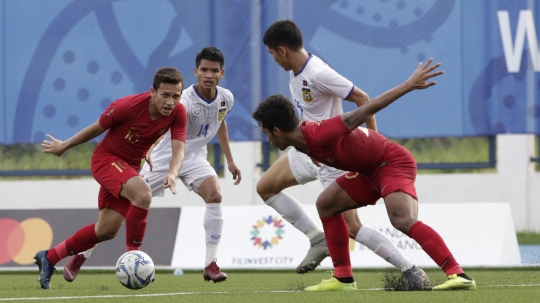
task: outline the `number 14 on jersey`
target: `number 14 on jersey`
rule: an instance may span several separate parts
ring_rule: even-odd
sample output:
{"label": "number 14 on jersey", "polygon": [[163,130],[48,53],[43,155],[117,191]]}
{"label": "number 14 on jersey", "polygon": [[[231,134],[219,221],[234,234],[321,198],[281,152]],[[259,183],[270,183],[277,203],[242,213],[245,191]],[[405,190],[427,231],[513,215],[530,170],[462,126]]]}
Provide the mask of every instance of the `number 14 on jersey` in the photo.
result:
{"label": "number 14 on jersey", "polygon": [[200,137],[198,136],[204,135],[204,137],[205,139],[208,133],[209,124],[202,124],[200,128],[200,130],[197,136]]}

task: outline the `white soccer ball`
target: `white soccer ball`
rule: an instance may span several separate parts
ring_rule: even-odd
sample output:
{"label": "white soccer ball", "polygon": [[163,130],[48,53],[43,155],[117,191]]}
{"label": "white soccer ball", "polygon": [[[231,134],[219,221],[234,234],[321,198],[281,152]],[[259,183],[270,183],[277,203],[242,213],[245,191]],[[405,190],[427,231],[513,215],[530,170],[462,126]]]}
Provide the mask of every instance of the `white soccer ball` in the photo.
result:
{"label": "white soccer ball", "polygon": [[136,250],[125,252],[118,260],[116,266],[116,275],[120,283],[127,288],[135,290],[144,288],[145,287],[154,280],[155,270],[153,261],[146,253]]}

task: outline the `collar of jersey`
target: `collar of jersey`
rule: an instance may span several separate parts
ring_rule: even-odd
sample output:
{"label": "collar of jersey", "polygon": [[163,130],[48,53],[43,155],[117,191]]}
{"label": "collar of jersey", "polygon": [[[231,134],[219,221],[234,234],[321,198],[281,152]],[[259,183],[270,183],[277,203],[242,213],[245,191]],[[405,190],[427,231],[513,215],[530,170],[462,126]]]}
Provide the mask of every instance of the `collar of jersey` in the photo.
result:
{"label": "collar of jersey", "polygon": [[196,84],[195,84],[193,85],[192,86],[194,91],[198,96],[201,99],[207,103],[210,104],[217,99],[218,95],[218,90],[216,86],[216,93],[215,97],[211,100],[208,100],[201,96],[198,92],[197,87],[196,89]]}
{"label": "collar of jersey", "polygon": [[307,53],[309,54],[309,58],[308,58],[299,72],[294,74],[294,76],[298,76],[304,69],[313,56],[311,55],[313,54]]}

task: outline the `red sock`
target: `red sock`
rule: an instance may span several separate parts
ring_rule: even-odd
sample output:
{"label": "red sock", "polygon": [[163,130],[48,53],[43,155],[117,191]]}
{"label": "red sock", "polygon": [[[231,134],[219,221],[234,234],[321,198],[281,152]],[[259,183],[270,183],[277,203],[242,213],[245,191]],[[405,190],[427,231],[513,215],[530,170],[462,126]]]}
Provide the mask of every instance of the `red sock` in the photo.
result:
{"label": "red sock", "polygon": [[139,250],[142,244],[145,232],[147,221],[146,219],[149,211],[146,209],[141,208],[134,205],[131,205],[127,213],[126,218],[126,247],[127,251],[134,250]]}
{"label": "red sock", "polygon": [[339,278],[353,277],[349,249],[349,231],[343,216],[340,214],[335,216],[327,218],[321,218],[327,244],[334,267],[334,277]]}
{"label": "red sock", "polygon": [[454,274],[460,274],[464,272],[455,259],[442,238],[437,232],[427,225],[418,220],[410,229],[408,233],[411,238],[415,240],[430,257],[435,261],[438,266],[440,266],[447,276]]}
{"label": "red sock", "polygon": [[85,251],[95,246],[96,244],[101,242],[97,237],[95,231],[95,224],[91,224],[80,229],[74,234],[69,238],[52,248],[47,251],[47,259],[53,264],[57,263],[64,258],[70,255]]}

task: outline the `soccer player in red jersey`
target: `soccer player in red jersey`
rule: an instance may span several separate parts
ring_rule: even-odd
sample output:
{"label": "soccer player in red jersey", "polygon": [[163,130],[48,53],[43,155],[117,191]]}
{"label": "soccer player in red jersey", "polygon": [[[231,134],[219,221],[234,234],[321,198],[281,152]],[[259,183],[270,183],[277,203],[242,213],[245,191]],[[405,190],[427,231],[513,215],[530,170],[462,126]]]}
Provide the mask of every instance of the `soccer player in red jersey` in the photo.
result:
{"label": "soccer player in red jersey", "polygon": [[[241,172],[234,162],[233,156],[230,149],[228,133],[225,117],[233,108],[234,96],[229,90],[218,85],[225,74],[225,59],[222,53],[218,48],[210,46],[204,48],[196,55],[194,72],[198,83],[184,90],[180,102],[186,109],[188,117],[186,136],[185,157],[178,176],[185,186],[199,195],[207,205],[203,221],[205,232],[206,255],[203,276],[205,281],[222,282],[227,280],[227,274],[221,271],[217,263],[217,254],[223,228],[222,201],[222,196],[217,175],[214,169],[207,160],[207,144],[212,138],[217,137],[227,161],[227,166],[235,181],[234,186],[241,182]],[[171,137],[166,134],[154,147],[150,149],[146,158],[146,162],[140,170],[140,175],[148,184],[152,190],[153,197],[163,197],[165,193],[162,180],[169,170],[169,162],[172,155],[171,150]],[[64,266],[64,278],[69,282],[74,281],[81,267],[92,252],[93,249],[73,255]]]}
{"label": "soccer player in red jersey", "polygon": [[[290,77],[289,85],[292,101],[296,109],[300,121],[315,121],[327,119],[342,114],[344,101],[351,102],[358,107],[369,101],[369,95],[341,75],[316,55],[308,52],[304,47],[302,34],[299,27],[290,19],[275,21],[265,32],[263,41],[276,63],[289,73]],[[346,172],[320,163],[314,163],[310,157],[292,148],[272,164],[257,183],[257,192],[264,202],[278,212],[281,216],[309,239],[310,247],[305,256],[297,267],[296,272],[302,274],[314,270],[329,254],[324,233],[311,218],[297,199],[282,191],[292,186],[301,185],[319,179],[323,190]],[[371,250],[377,255],[400,270],[405,278],[405,289],[429,286],[429,278],[423,270],[408,259],[398,247],[382,232],[362,223],[356,210],[344,211],[343,216],[348,227],[350,238]],[[366,119],[365,126],[377,132],[375,115]]]}
{"label": "soccer player in red jersey", "polygon": [[424,89],[436,84],[435,81],[427,82],[430,78],[440,75],[442,71],[433,72],[440,64],[431,66],[432,58],[424,65],[420,64],[408,80],[354,110],[329,119],[315,122],[301,121],[296,117],[294,107],[288,99],[280,95],[273,95],[265,99],[252,114],[272,144],[281,150],[291,146],[320,162],[349,172],[340,177],[324,190],[317,199],[316,205],[322,223],[334,269],[333,277],[317,285],[308,287],[305,291],[346,290],[356,290],[356,282],[354,282],[348,247],[348,230],[342,214],[344,211],[374,204],[382,197],[386,206],[390,221],[394,227],[415,240],[430,257],[441,267],[448,277],[446,282],[433,288],[435,290],[476,289],[476,282],[466,275],[438,233],[430,227],[418,220],[418,203],[414,184],[416,173],[416,163],[410,152],[403,147],[390,141],[378,132],[359,127],[370,115],[374,114],[405,94],[416,89]]}
{"label": "soccer player in red jersey", "polygon": [[98,205],[99,213],[98,222],[81,228],[70,237],[51,249],[37,252],[35,259],[40,271],[39,280],[42,288],[50,290],[50,279],[54,271],[54,265],[65,257],[85,251],[104,241],[114,238],[124,221],[126,222],[126,250],[139,250],[143,241],[152,194],[150,187],[139,175],[138,170],[149,149],[167,130],[171,129],[172,147],[172,157],[169,163],[169,172],[164,178],[164,187],[170,189],[175,195],[176,191],[175,179],[183,161],[186,136],[186,125],[187,117],[185,107],[179,103],[183,87],[183,78],[180,72],[174,68],[164,66],[155,73],[153,84],[149,92],[123,97],[110,104],[96,122],[80,131],[68,140],[61,141],[48,134],[49,140],[42,141],[43,152],[60,156],[70,148],[93,139],[108,130],[104,138],[97,146],[93,154],[91,162],[92,175],[101,186],[98,197]]}

